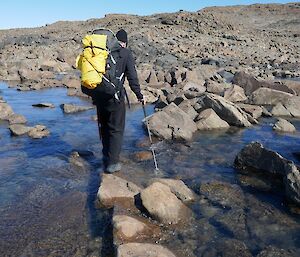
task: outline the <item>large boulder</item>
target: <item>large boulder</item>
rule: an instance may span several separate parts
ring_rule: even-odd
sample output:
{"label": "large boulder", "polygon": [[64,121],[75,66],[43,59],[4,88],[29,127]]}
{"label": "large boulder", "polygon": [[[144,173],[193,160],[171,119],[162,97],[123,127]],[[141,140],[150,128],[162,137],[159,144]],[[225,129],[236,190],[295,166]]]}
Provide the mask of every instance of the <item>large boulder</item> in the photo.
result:
{"label": "large boulder", "polygon": [[154,244],[134,243],[127,243],[129,244],[124,244],[119,246],[117,252],[117,257],[176,257],[173,253],[164,247],[160,245]]}
{"label": "large boulder", "polygon": [[193,107],[190,101],[189,100],[185,100],[179,104],[178,107],[181,109],[190,116],[193,121],[197,116],[198,114]]}
{"label": "large boulder", "polygon": [[140,193],[142,189],[133,183],[119,177],[109,174],[103,174],[102,177],[102,181],[99,189],[97,195],[98,198],[100,203],[104,206],[109,207],[113,206],[115,202],[119,201],[130,200],[128,201],[133,201],[135,196]]}
{"label": "large boulder", "polygon": [[228,84],[224,83],[219,83],[211,80],[207,80],[205,83],[206,91],[210,93],[221,95],[223,95],[226,89],[228,89]]}
{"label": "large boulder", "polygon": [[189,140],[192,138],[193,134],[197,129],[196,125],[192,118],[175,104],[171,103],[161,111],[155,113],[147,118],[150,130],[154,135],[160,138],[165,139],[180,139]]}
{"label": "large boulder", "polygon": [[68,114],[84,111],[85,111],[95,108],[92,106],[80,106],[73,104],[62,104],[61,107],[63,109],[64,113]]}
{"label": "large boulder", "polygon": [[231,102],[243,102],[247,100],[248,99],[246,95],[245,94],[244,89],[236,85],[233,85],[233,86],[225,91],[224,96],[225,99]]}
{"label": "large boulder", "polygon": [[292,124],[286,120],[281,118],[279,118],[277,122],[274,124],[273,129],[273,130],[281,132],[295,132],[296,130],[296,129],[293,124]]}
{"label": "large boulder", "polygon": [[217,114],[220,118],[224,120],[229,124],[234,126],[243,127],[248,127],[252,126],[248,119],[247,114],[240,108],[231,102],[230,102],[223,98],[223,97],[212,94],[208,94],[200,100],[201,102],[202,100],[203,104],[201,104],[207,108],[212,108]]}
{"label": "large boulder", "polygon": [[202,130],[221,129],[225,129],[230,127],[228,123],[220,118],[215,112],[214,110],[210,108],[203,111],[197,116],[195,120],[197,125],[198,130]]}
{"label": "large boulder", "polygon": [[190,210],[177,198],[175,194],[172,193],[170,187],[164,184],[157,182],[155,182],[141,192],[141,198],[143,206],[145,207],[152,217],[163,223],[168,224],[176,224],[187,219],[190,214]]}
{"label": "large boulder", "polygon": [[291,114],[285,107],[281,102],[277,103],[272,109],[271,114],[275,116],[291,116]]}
{"label": "large boulder", "polygon": [[250,97],[250,99],[253,104],[260,105],[274,105],[278,103],[279,102],[284,103],[282,104],[289,102],[287,101],[293,97],[293,95],[292,94],[276,90],[267,88],[260,88],[255,91],[254,91]]}
{"label": "large boulder", "polygon": [[242,71],[236,73],[232,81],[232,83],[244,88],[246,96],[247,95],[248,96],[258,89],[263,87],[277,90],[293,94],[294,91],[286,86],[278,83],[274,83],[265,81],[260,81],[251,75],[248,74]]}
{"label": "large boulder", "polygon": [[284,103],[285,108],[289,111],[292,116],[296,118],[300,118],[300,96],[294,96],[290,98]]}
{"label": "large boulder", "polygon": [[239,169],[249,169],[247,168],[254,169],[260,171],[264,171],[276,175],[285,176],[286,172],[286,165],[289,161],[276,152],[264,148],[262,144],[258,142],[252,142],[243,148],[237,156],[235,160],[235,166]]}
{"label": "large boulder", "polygon": [[11,132],[12,135],[15,136],[19,136],[27,134],[32,128],[33,127],[29,127],[22,124],[12,124],[14,125],[10,125],[9,128]]}
{"label": "large boulder", "polygon": [[10,116],[14,114],[13,110],[12,110],[11,106],[6,103],[0,103],[0,120],[8,120]]}

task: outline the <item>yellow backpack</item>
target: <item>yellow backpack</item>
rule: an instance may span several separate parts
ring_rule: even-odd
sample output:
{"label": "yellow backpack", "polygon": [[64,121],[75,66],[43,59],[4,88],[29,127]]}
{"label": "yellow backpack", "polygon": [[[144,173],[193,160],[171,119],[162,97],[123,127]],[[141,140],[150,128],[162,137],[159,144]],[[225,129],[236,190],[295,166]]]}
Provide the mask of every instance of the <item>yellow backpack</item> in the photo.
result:
{"label": "yellow backpack", "polygon": [[93,34],[91,35],[86,35],[82,40],[84,51],[76,58],[76,68],[81,71],[81,81],[83,86],[89,89],[94,89],[101,83],[106,70],[106,61],[108,57],[109,53],[107,49],[107,35],[101,35]]}

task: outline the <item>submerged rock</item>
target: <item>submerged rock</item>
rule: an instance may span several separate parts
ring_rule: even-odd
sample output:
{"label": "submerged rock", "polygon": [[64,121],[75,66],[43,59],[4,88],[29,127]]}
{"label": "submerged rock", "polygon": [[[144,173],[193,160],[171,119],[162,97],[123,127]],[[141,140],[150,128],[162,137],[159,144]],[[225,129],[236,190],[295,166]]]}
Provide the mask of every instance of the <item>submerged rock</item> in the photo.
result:
{"label": "submerged rock", "polygon": [[295,257],[295,255],[283,249],[280,249],[276,247],[272,246],[268,246],[268,247],[261,251],[257,256],[258,257]]}
{"label": "submerged rock", "polygon": [[39,104],[35,104],[31,105],[34,107],[45,108],[55,108],[55,105],[51,103],[37,103]]}
{"label": "submerged rock", "polygon": [[105,207],[109,207],[113,206],[116,201],[122,201],[127,200],[132,201],[134,200],[134,196],[140,193],[142,189],[133,183],[121,178],[114,175],[108,174],[103,174],[102,177],[102,181],[100,187],[98,191],[97,196],[101,204],[105,206]]}
{"label": "submerged rock", "polygon": [[286,120],[281,118],[279,118],[277,122],[274,124],[273,129],[273,130],[281,132],[295,132],[296,130],[296,129],[293,124],[292,124]]}
{"label": "submerged rock", "polygon": [[176,224],[182,221],[187,219],[191,214],[190,210],[176,197],[176,195],[171,192],[170,187],[158,182],[154,182],[154,183],[145,189],[141,192],[141,196],[142,204],[153,217],[159,221],[168,224]]}
{"label": "submerged rock", "polygon": [[176,257],[173,253],[164,247],[160,245],[153,244],[135,243],[127,243],[129,244],[124,244],[119,246],[117,252],[117,257]]}
{"label": "submerged rock", "polygon": [[134,156],[136,160],[141,161],[151,160],[153,157],[151,152],[149,151],[142,151],[135,153],[135,155]]}

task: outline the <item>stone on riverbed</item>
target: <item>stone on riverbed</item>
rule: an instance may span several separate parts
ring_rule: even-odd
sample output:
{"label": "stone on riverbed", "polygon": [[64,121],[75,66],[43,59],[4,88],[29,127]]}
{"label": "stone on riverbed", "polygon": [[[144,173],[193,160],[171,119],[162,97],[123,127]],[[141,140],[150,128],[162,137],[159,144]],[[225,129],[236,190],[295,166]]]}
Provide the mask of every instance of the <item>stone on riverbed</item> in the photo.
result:
{"label": "stone on riverbed", "polygon": [[268,246],[268,247],[260,252],[257,256],[258,257],[294,257],[294,255],[283,249],[280,249],[273,246]]}
{"label": "stone on riverbed", "polygon": [[148,117],[147,118],[149,123],[149,127],[152,133],[160,138],[165,139],[180,139],[189,140],[192,138],[193,134],[197,129],[197,127],[195,123],[190,116],[183,111],[175,104],[171,103],[161,111],[159,111]]}
{"label": "stone on riverbed", "polygon": [[133,183],[119,177],[109,174],[103,174],[102,177],[102,182],[97,194],[100,204],[101,204],[106,207],[110,207],[114,205],[115,202],[120,201],[128,200],[132,202],[133,202],[135,196],[140,193],[142,189]]}
{"label": "stone on riverbed", "polygon": [[197,116],[195,120],[197,125],[198,130],[204,130],[221,129],[225,129],[230,127],[228,123],[220,118],[215,112],[214,110],[210,108],[203,111]]}
{"label": "stone on riverbed", "polygon": [[279,118],[277,122],[274,124],[273,129],[274,130],[280,132],[295,132],[296,130],[296,129],[293,124],[284,119],[280,118]]}
{"label": "stone on riverbed", "polygon": [[129,244],[124,244],[118,247],[117,256],[118,257],[176,257],[173,253],[164,247],[160,245],[153,244],[135,243],[127,243]]}
{"label": "stone on riverbed", "polygon": [[80,106],[72,104],[62,104],[61,107],[63,109],[64,113],[71,114],[69,113],[74,113],[84,111],[85,111],[95,108],[92,106]]}
{"label": "stone on riverbed", "polygon": [[170,187],[158,182],[155,182],[141,192],[141,199],[143,205],[151,215],[155,219],[166,224],[176,224],[187,219],[187,217],[191,216],[191,212],[176,196],[176,195],[171,192]]}
{"label": "stone on riverbed", "polygon": [[13,110],[12,110],[11,106],[6,103],[0,103],[0,120],[8,120],[10,116],[14,114]]}

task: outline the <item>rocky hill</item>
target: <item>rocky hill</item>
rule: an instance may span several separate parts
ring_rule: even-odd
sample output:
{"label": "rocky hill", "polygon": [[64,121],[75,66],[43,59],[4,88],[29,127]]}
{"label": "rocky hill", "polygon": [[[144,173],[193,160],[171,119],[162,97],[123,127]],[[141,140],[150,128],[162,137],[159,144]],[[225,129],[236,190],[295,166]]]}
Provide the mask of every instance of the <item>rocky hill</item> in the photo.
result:
{"label": "rocky hill", "polygon": [[[0,80],[22,80],[22,69],[36,72],[30,76],[47,79],[52,78],[51,72],[72,72],[75,56],[81,52],[81,38],[88,32],[100,27],[107,27],[114,31],[123,28],[129,32],[130,46],[134,52],[140,73],[151,70],[155,70],[158,77],[164,77],[159,71],[168,72],[171,68],[182,69],[201,69],[203,64],[211,64],[233,72],[237,70],[246,70],[253,74],[263,78],[284,77],[300,77],[299,61],[300,53],[300,3],[292,3],[279,6],[275,4],[225,7],[214,7],[206,8],[196,12],[184,12],[158,14],[150,16],[143,16],[111,14],[101,19],[92,19],[80,22],[59,22],[39,28],[25,29],[13,29],[0,31]],[[149,75],[149,71],[146,75],[142,76],[142,84]]]}

